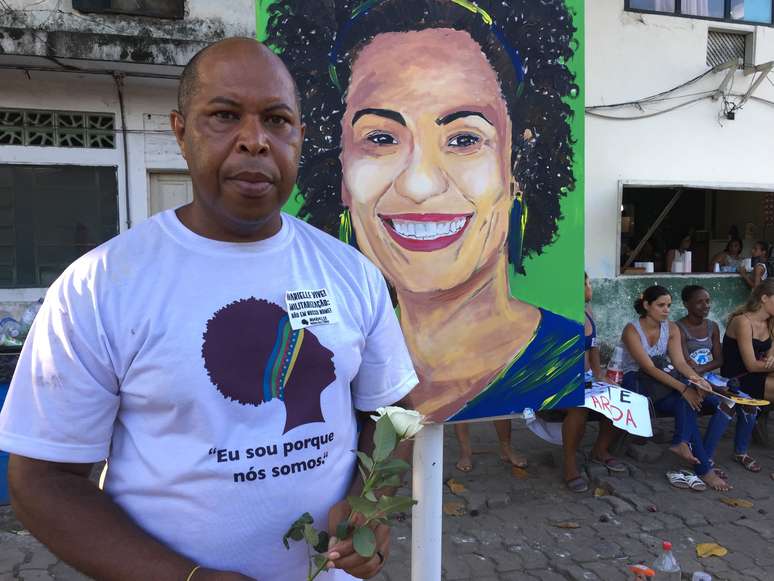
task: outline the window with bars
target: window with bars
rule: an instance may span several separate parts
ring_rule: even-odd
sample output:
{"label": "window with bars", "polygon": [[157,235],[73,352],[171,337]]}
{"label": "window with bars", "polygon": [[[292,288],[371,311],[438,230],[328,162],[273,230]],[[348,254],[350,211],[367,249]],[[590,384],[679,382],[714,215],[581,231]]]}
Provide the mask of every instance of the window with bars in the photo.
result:
{"label": "window with bars", "polygon": [[28,288],[49,286],[71,262],[118,233],[118,197],[116,167],[104,167],[52,165],[0,165],[0,288]]}
{"label": "window with bars", "polygon": [[76,148],[92,148],[105,149],[115,148],[115,116],[110,113],[97,113],[60,111],[9,109],[0,109],[0,145],[42,146]]}
{"label": "window with bars", "polygon": [[625,0],[625,9],[631,11],[673,15],[694,18],[699,18],[733,22],[742,22],[772,25],[774,10],[774,0]]}

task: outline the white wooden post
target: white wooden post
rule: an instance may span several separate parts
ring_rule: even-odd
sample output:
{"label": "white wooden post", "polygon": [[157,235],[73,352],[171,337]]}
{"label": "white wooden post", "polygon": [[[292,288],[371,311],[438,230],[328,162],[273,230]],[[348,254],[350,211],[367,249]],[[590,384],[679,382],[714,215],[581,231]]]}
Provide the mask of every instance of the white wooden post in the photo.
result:
{"label": "white wooden post", "polygon": [[412,508],[412,528],[411,581],[440,581],[442,572],[442,514],[443,478],[443,436],[444,428],[442,424],[432,424],[425,427],[416,435],[413,456],[413,477],[412,496],[419,502]]}

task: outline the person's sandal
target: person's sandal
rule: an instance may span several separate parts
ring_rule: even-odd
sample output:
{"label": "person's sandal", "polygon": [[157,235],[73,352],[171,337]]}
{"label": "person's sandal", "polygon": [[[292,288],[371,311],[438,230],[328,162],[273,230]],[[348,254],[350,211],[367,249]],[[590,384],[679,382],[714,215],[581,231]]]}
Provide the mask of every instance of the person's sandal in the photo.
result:
{"label": "person's sandal", "polygon": [[578,476],[578,477],[565,481],[567,488],[571,491],[575,493],[583,493],[588,491],[589,487],[587,482],[582,476]]}
{"label": "person's sandal", "polygon": [[747,470],[754,473],[757,473],[761,471],[761,467],[755,459],[745,453],[746,454],[735,454],[732,459],[743,466]]}
{"label": "person's sandal", "polygon": [[606,468],[611,472],[616,473],[622,473],[627,471],[626,465],[618,459],[612,456],[604,460],[596,458],[592,458],[591,460],[593,463],[602,465]]}
{"label": "person's sandal", "polygon": [[681,471],[670,471],[666,473],[669,484],[676,488],[681,489],[687,489],[691,488],[688,477]]}

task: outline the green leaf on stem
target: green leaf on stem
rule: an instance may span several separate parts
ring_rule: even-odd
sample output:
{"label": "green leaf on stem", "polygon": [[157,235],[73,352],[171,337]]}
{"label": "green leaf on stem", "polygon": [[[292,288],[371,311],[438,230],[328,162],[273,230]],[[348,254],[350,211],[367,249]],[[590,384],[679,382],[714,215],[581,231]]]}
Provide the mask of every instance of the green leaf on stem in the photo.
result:
{"label": "green leaf on stem", "polygon": [[379,512],[387,516],[393,513],[408,511],[413,505],[417,503],[413,498],[405,496],[386,496],[386,495],[379,498],[377,505]]}
{"label": "green leaf on stem", "polygon": [[366,517],[366,519],[370,518],[376,514],[377,510],[377,502],[360,497],[351,496],[346,498],[353,511],[361,514]]}
{"label": "green leaf on stem", "polygon": [[368,491],[362,496],[368,500],[373,502],[377,502],[377,498],[373,491]]}
{"label": "green leaf on stem", "polygon": [[329,534],[325,531],[320,531],[318,534],[319,539],[317,544],[312,548],[318,553],[324,553],[328,551],[328,547],[330,538]]}
{"label": "green leaf on stem", "polygon": [[376,423],[376,427],[373,438],[374,444],[373,461],[378,462],[386,460],[396,447],[397,441],[397,436],[394,427],[387,416],[382,416]]}
{"label": "green leaf on stem", "polygon": [[357,457],[359,458],[360,462],[365,469],[369,471],[369,472],[373,470],[374,462],[365,452],[360,451],[356,451]]}
{"label": "green leaf on stem", "polygon": [[311,547],[315,547],[319,542],[319,535],[312,525],[306,524],[303,529],[303,535],[306,541]]}
{"label": "green leaf on stem", "polygon": [[313,561],[317,569],[321,569],[326,564],[328,560],[326,555],[320,554],[313,556]]}
{"label": "green leaf on stem", "polygon": [[373,471],[381,475],[386,476],[396,474],[401,474],[410,469],[410,465],[404,460],[394,458],[386,461],[377,463]]}
{"label": "green leaf on stem", "polygon": [[288,550],[290,547],[288,541],[289,539],[295,541],[300,541],[304,539],[304,530],[305,526],[310,525],[314,522],[313,517],[307,512],[302,515],[295,521],[292,524],[283,537],[282,542]]}
{"label": "green leaf on stem", "polygon": [[362,557],[369,558],[374,555],[376,548],[376,539],[373,530],[367,526],[356,528],[353,538],[353,546],[356,552]]}
{"label": "green leaf on stem", "polygon": [[387,487],[400,487],[402,484],[402,478],[398,475],[393,475],[381,480],[378,485],[378,488]]}
{"label": "green leaf on stem", "polygon": [[336,531],[336,539],[342,540],[348,538],[350,531],[350,525],[347,519],[346,519],[337,524]]}

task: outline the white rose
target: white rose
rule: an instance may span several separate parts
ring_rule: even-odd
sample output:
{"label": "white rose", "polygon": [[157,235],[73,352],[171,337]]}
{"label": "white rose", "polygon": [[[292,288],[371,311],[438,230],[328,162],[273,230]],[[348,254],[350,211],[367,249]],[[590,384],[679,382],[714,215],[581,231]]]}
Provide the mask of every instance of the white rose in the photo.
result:
{"label": "white rose", "polygon": [[416,410],[407,410],[398,406],[388,406],[377,408],[377,416],[371,416],[374,421],[378,421],[382,417],[387,416],[392,424],[400,440],[404,440],[412,438],[423,428],[424,416]]}

